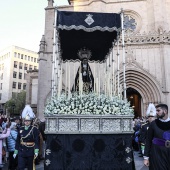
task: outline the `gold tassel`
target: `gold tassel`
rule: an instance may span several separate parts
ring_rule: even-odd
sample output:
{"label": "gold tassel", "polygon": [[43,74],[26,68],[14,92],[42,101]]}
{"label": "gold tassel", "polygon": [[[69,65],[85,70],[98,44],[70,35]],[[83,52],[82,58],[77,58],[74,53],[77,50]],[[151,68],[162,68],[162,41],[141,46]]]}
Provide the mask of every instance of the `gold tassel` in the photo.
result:
{"label": "gold tassel", "polygon": [[33,164],[33,170],[35,170],[35,161],[36,157],[34,155]]}

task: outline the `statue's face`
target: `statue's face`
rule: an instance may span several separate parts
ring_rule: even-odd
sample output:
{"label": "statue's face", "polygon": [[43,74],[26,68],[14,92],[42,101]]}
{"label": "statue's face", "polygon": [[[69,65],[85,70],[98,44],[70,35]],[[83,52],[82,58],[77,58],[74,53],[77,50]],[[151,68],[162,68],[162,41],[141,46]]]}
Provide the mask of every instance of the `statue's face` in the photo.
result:
{"label": "statue's face", "polygon": [[83,55],[82,53],[82,58],[87,58],[87,54],[85,52]]}

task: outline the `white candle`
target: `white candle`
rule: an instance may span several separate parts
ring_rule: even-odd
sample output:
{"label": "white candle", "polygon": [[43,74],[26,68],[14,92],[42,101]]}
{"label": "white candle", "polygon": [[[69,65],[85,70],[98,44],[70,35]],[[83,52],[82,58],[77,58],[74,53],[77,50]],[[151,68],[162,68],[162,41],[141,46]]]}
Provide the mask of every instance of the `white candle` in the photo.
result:
{"label": "white candle", "polygon": [[66,66],[65,71],[65,76],[66,74],[65,81],[65,92],[67,95],[67,61],[65,65]]}
{"label": "white candle", "polygon": [[118,95],[120,98],[120,84],[118,87]]}
{"label": "white candle", "polygon": [[120,62],[120,55],[119,57],[120,53],[119,48],[119,44],[118,35],[117,38],[117,91],[119,92],[117,92],[119,96],[120,90],[120,86],[119,88],[120,84],[120,67],[119,69]]}
{"label": "white candle", "polygon": [[114,78],[115,81],[114,82],[114,95],[116,95],[116,75]]}
{"label": "white candle", "polygon": [[112,96],[112,77],[110,80],[110,99]]}
{"label": "white candle", "polygon": [[61,70],[60,77],[61,75],[60,80],[60,94],[62,91],[62,78],[63,74],[62,67],[62,62],[61,65]]}
{"label": "white candle", "polygon": [[69,95],[68,93],[68,99],[70,99],[71,88],[70,85],[70,75],[71,77],[70,72],[70,62],[67,64],[69,64],[68,69],[68,80],[69,78],[68,87],[68,91]]}
{"label": "white candle", "polygon": [[82,75],[82,74],[81,72],[80,77],[80,95],[82,99],[83,86]]}
{"label": "white candle", "polygon": [[120,98],[122,99],[123,86],[124,85],[120,84]]}
{"label": "white candle", "polygon": [[60,96],[60,78],[57,80],[59,81],[58,86],[58,100]]}
{"label": "white candle", "polygon": [[99,81],[98,94],[100,98],[100,80],[101,82],[100,77],[100,62],[99,65]]}
{"label": "white candle", "polygon": [[105,87],[105,96],[107,93],[107,86],[106,88],[107,82],[107,73],[105,71],[105,83],[104,81]]}
{"label": "white candle", "polygon": [[60,74],[59,77],[58,90],[58,100],[59,98],[61,93],[62,87],[62,62],[61,65],[61,71],[58,73]]}
{"label": "white candle", "polygon": [[114,65],[114,49],[113,47],[112,54],[112,81],[113,93],[114,91],[114,82],[115,84],[114,79],[114,68],[115,70]]}
{"label": "white candle", "polygon": [[98,78],[96,78],[96,92],[98,95]]}
{"label": "white candle", "polygon": [[94,65],[94,76],[93,74],[94,80],[94,94],[96,92],[95,83],[95,77],[96,79],[95,70],[95,62]]}
{"label": "white candle", "polygon": [[107,94],[109,97],[110,93],[110,74],[108,74],[107,81]]}
{"label": "white candle", "polygon": [[80,62],[79,73],[79,95],[81,95],[81,80],[82,82],[81,77],[81,64]]}
{"label": "white candle", "polygon": [[[104,73],[103,79],[102,80],[104,81],[102,82],[103,83],[103,92],[105,94],[105,68],[103,67],[104,68],[103,73]],[[103,66],[103,65],[102,65]]]}
{"label": "white candle", "polygon": [[74,76],[73,74],[74,82],[74,86],[73,91],[75,92],[76,91],[75,88],[75,81],[76,77],[75,72],[75,62],[74,65],[74,74],[73,72]]}

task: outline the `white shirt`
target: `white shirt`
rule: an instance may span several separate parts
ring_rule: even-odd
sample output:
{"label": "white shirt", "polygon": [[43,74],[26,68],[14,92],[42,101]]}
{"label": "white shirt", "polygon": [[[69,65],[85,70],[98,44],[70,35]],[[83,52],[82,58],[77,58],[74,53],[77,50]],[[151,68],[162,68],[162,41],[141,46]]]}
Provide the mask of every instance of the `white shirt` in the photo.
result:
{"label": "white shirt", "polygon": [[169,116],[166,120],[160,118],[158,119],[162,122],[166,122],[170,121],[170,120]]}

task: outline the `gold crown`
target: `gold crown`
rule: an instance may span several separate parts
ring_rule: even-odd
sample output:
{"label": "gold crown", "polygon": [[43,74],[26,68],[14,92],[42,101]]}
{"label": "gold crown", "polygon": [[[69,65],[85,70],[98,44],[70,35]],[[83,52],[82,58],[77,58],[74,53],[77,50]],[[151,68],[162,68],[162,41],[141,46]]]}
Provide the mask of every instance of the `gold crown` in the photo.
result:
{"label": "gold crown", "polygon": [[78,53],[77,53],[80,59],[90,59],[92,54],[90,50],[89,50],[84,47],[84,48],[79,50]]}

